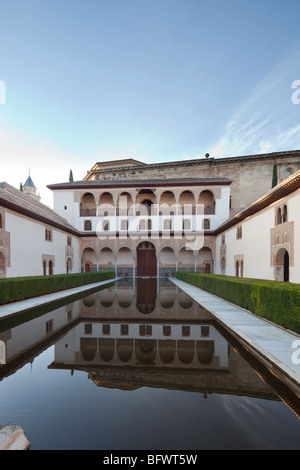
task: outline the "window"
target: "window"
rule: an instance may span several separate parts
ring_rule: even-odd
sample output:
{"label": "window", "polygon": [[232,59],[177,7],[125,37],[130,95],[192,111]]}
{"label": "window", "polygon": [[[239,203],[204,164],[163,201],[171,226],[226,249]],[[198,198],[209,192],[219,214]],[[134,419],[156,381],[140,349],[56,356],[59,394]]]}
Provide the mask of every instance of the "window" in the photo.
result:
{"label": "window", "polygon": [[90,323],[88,323],[84,325],[84,334],[88,335],[91,334],[92,334],[92,324]]}
{"label": "window", "polygon": [[171,326],[169,325],[163,325],[163,335],[166,336],[170,336],[171,334]]}
{"label": "window", "polygon": [[110,325],[108,324],[103,324],[102,327],[102,334],[105,335],[110,335]]}
{"label": "window", "polygon": [[182,336],[190,336],[190,326],[182,326]]}
{"label": "window", "polygon": [[224,245],[225,243],[225,236],[226,235],[222,234],[221,239],[221,245]]}
{"label": "window", "polygon": [[139,334],[142,336],[151,336],[152,334],[152,325],[140,325],[139,328]]}
{"label": "window", "polygon": [[236,239],[241,239],[242,237],[242,226],[240,226],[236,228]]}
{"label": "window", "polygon": [[210,229],[210,220],[208,219],[204,219],[203,222],[203,229],[208,230]]}
{"label": "window", "polygon": [[72,239],[69,235],[67,238],[67,246],[72,246]]}
{"label": "window", "polygon": [[46,228],[45,231],[45,240],[48,241],[52,241],[52,230]]}
{"label": "window", "polygon": [[103,224],[103,230],[105,231],[109,231],[109,222],[108,221],[104,221]]}
{"label": "window", "polygon": [[91,221],[89,220],[88,220],[84,222],[84,230],[87,231],[91,231],[92,227],[91,225]]}
{"label": "window", "polygon": [[128,335],[129,330],[129,326],[126,324],[122,324],[120,328],[120,331],[121,335]]}
{"label": "window", "polygon": [[65,204],[64,209],[65,210],[67,210],[67,206]]}
{"label": "window", "polygon": [[53,319],[52,319],[46,322],[46,334],[51,333],[53,330]]}

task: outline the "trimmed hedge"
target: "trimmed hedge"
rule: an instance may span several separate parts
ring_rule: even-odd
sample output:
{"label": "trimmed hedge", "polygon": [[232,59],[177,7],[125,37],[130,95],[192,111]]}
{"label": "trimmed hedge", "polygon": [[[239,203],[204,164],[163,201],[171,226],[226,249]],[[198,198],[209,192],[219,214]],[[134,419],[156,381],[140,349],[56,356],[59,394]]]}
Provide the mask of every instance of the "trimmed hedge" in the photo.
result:
{"label": "trimmed hedge", "polygon": [[188,283],[196,286],[234,304],[246,309],[257,315],[269,320],[283,327],[291,330],[300,334],[300,284],[287,283],[257,279],[243,278],[211,274],[206,274],[190,272],[177,272],[176,277]]}
{"label": "trimmed hedge", "polygon": [[9,278],[0,279],[0,305],[30,298],[63,290],[97,282],[104,280],[115,278],[115,273],[111,271],[105,272],[98,272],[63,274],[44,276],[37,276]]}

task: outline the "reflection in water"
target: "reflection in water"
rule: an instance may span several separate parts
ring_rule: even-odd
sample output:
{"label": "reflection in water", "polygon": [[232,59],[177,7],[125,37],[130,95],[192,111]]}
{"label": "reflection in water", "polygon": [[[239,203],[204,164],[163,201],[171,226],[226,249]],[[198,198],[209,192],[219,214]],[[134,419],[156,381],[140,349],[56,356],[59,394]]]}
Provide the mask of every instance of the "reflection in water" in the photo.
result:
{"label": "reflection in water", "polygon": [[[161,281],[154,279],[123,280],[104,289],[67,303],[52,311],[31,313],[30,319],[23,317],[4,330],[0,325],[0,380],[15,374],[26,364],[30,364],[50,346],[54,345],[54,358],[47,365],[49,373],[56,371],[79,371],[87,376],[97,390],[117,389],[121,391],[138,390],[144,388],[199,392],[205,396],[213,395],[255,398],[277,403],[282,399],[299,418],[299,403],[284,385],[279,383],[261,366],[228,337],[211,315],[188,296],[167,280]],[[70,395],[75,394],[71,384]]]}

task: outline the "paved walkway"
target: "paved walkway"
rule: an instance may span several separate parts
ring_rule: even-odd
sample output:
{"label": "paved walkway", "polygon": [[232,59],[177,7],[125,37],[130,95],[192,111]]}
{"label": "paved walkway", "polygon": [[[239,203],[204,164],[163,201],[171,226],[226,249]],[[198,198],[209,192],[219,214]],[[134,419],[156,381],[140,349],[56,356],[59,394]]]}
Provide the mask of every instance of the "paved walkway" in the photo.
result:
{"label": "paved walkway", "polygon": [[68,289],[49,294],[44,295],[20,301],[14,302],[0,306],[0,319],[26,310],[35,308],[60,299],[91,289],[116,281],[116,280],[120,278],[115,278],[97,282]]}
{"label": "paved walkway", "polygon": [[253,314],[199,288],[177,279],[178,278],[170,278],[171,281],[211,313],[223,324],[235,334],[243,340],[268,361],[283,373],[296,387],[300,387],[300,335],[294,334],[265,320],[260,318]]}

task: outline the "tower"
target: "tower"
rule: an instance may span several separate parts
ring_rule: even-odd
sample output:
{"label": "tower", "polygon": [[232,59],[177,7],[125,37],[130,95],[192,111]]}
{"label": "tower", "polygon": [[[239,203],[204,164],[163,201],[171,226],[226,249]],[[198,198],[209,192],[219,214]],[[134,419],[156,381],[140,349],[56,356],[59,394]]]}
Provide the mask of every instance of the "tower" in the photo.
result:
{"label": "tower", "polygon": [[23,193],[27,195],[38,201],[40,201],[40,197],[37,193],[37,191],[32,179],[29,172],[29,175],[26,181],[23,186]]}

